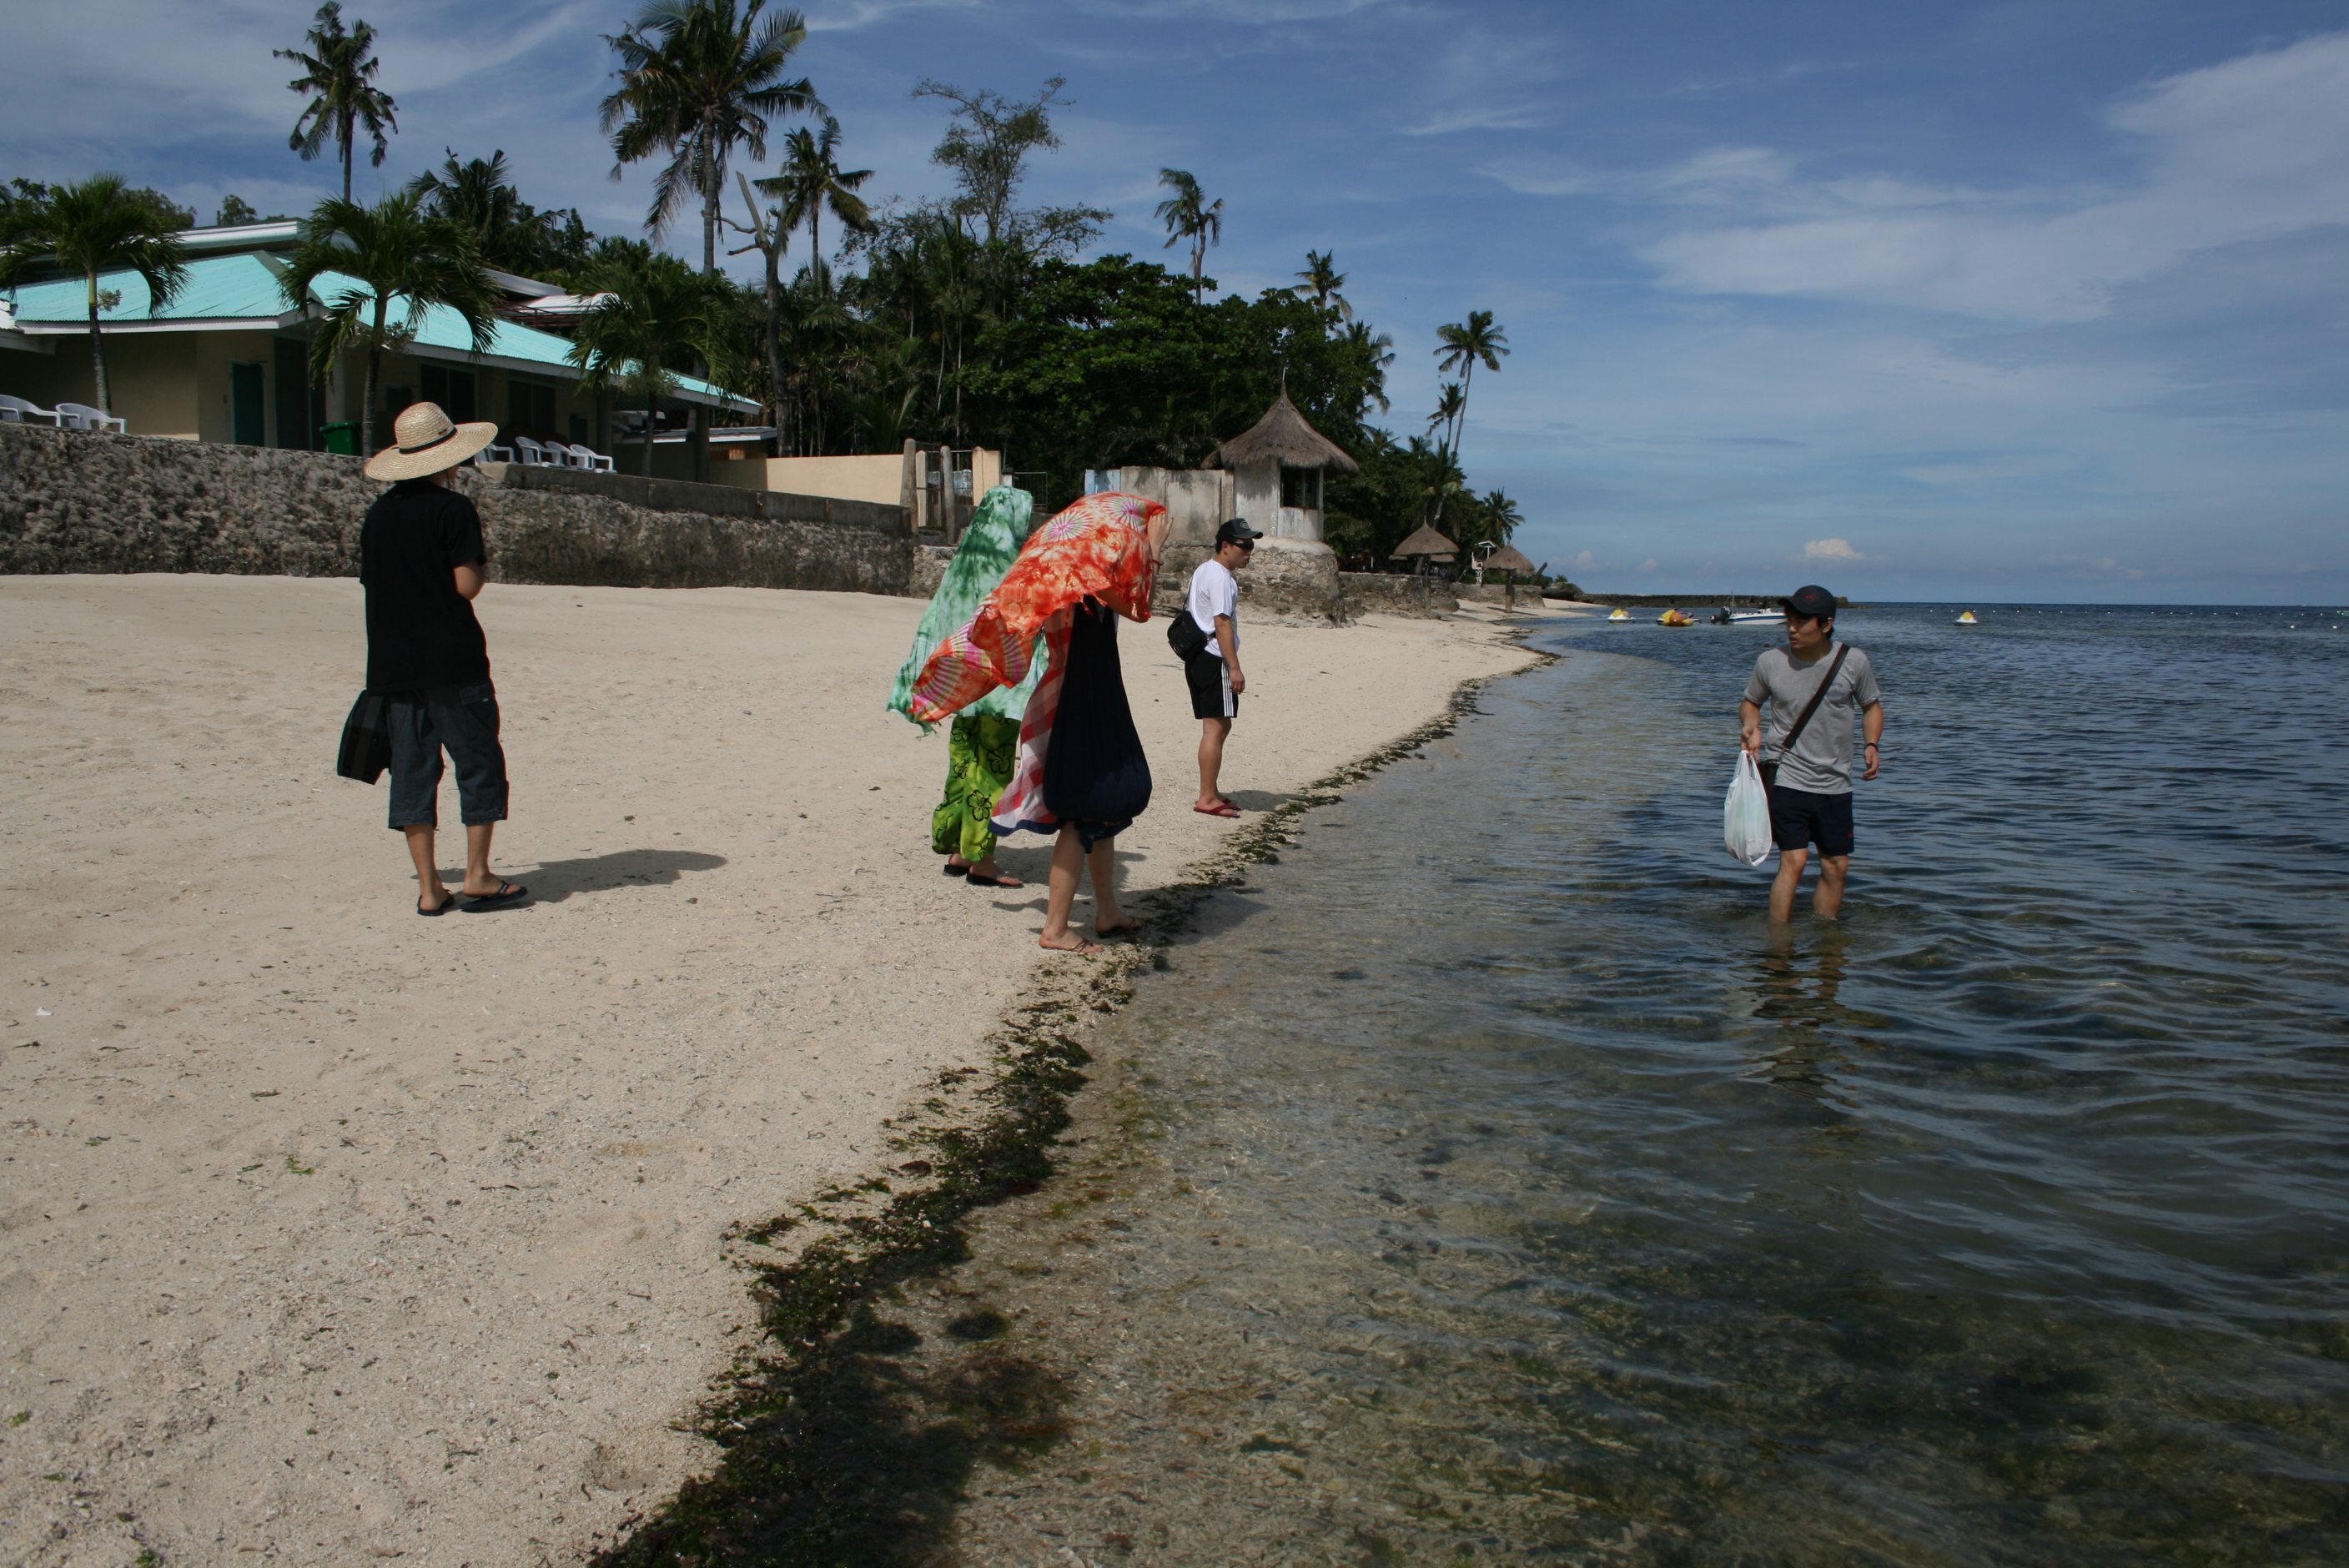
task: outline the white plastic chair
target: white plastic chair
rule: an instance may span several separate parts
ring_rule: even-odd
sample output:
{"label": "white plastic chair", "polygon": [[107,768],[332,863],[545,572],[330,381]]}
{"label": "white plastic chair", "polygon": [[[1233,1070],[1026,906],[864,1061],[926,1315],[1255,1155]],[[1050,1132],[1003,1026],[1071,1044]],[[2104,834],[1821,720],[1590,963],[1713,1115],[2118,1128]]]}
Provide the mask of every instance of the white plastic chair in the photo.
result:
{"label": "white plastic chair", "polygon": [[512,439],[520,462],[526,466],[560,466],[559,462],[551,461],[544,448],[533,439],[517,436]]}
{"label": "white plastic chair", "polygon": [[589,471],[615,471],[614,458],[599,454],[585,445],[574,444],[567,448],[574,466]]}
{"label": "white plastic chair", "polygon": [[56,409],[62,425],[70,420],[67,428],[103,432],[109,429],[127,434],[127,421],[121,418],[110,416],[101,409],[76,403],[60,401]]}
{"label": "white plastic chair", "polygon": [[510,447],[499,444],[491,444],[476,453],[472,460],[476,467],[486,461],[511,462],[514,461],[514,453]]}
{"label": "white plastic chair", "polygon": [[33,420],[45,420],[61,428],[66,427],[57,409],[43,409],[32,402],[11,396],[0,395],[0,422],[29,422]]}

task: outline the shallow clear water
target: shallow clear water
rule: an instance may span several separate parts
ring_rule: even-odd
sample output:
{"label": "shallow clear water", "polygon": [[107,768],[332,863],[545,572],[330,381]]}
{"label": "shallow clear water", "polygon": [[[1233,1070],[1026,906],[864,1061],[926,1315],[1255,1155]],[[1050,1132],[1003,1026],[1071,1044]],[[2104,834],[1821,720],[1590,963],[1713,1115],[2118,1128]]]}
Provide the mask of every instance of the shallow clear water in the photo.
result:
{"label": "shallow clear water", "polygon": [[1462,730],[1302,820],[1298,845],[1209,907],[1094,1048],[1113,1073],[1071,1181],[989,1225],[952,1294],[1009,1307],[1029,1346],[1077,1368],[1072,1442],[1030,1471],[996,1476],[964,1513],[963,1549],[976,1562],[1041,1561],[1040,1550],[1169,1563],[1520,1561],[1671,1563],[2336,1563],[2349,1560],[2349,951],[2344,950],[2349,621],[2328,611],[2004,610],[1957,629],[1951,609],[1852,612],[1840,631],[1874,655],[1889,715],[1884,779],[1860,787],[1850,902],[1839,925],[1768,926],[1765,880],[1720,848],[1738,692],[1767,628],[1546,627],[1557,664],[1493,686]]}

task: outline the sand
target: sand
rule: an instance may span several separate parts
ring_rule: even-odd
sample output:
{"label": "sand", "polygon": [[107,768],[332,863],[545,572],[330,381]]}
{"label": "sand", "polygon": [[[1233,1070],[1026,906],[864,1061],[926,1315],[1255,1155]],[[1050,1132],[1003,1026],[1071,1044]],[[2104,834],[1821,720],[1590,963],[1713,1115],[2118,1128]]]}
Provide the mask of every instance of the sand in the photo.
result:
{"label": "sand", "polygon": [[[943,1069],[979,1059],[981,1036],[1039,965],[1086,962],[1040,954],[1044,841],[1010,840],[1001,858],[1031,888],[992,893],[942,878],[926,840],[946,747],[881,707],[922,606],[913,600],[751,590],[644,591],[492,585],[481,599],[516,788],[496,863],[536,894],[523,908],[421,921],[383,792],[332,775],[338,728],[364,671],[359,588],[346,580],[129,576],[0,578],[0,1561],[42,1564],[418,1562],[492,1565],[578,1562],[715,1455],[683,1427],[744,1337],[750,1301],[720,1234],[876,1166],[888,1118]],[[1330,629],[1246,628],[1248,690],[1224,782],[1254,810],[1435,715],[1457,683],[1526,663],[1483,615]],[[1192,812],[1195,734],[1178,671],[1156,624],[1123,631],[1127,681],[1157,778],[1157,803],[1119,843],[1124,886],[1172,882],[1232,826]],[[440,857],[453,883],[461,856],[448,783]]]}

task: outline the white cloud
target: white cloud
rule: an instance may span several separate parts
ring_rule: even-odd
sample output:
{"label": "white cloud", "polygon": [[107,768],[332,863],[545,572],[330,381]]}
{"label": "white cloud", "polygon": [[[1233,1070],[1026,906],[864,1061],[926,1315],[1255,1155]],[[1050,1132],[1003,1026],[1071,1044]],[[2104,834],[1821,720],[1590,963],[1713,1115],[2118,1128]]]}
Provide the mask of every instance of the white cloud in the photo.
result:
{"label": "white cloud", "polygon": [[1811,295],[1925,308],[1992,320],[2044,323],[2099,315],[2113,287],[2159,274],[2197,251],[2349,222],[2349,33],[2332,33],[2171,77],[2111,108],[2106,123],[2142,150],[2143,175],[2127,190],[1988,191],[1927,185],[1889,175],[1806,181],[1794,159],[1767,147],[1717,147],[1658,171],[1601,175],[1570,164],[1498,164],[1485,171],[1521,191],[1604,194],[1630,202],[1736,214],[1731,222],[1688,225],[1639,247],[1667,287],[1688,293]]}
{"label": "white cloud", "polygon": [[1651,557],[1644,561],[1639,570],[1643,573],[1652,573],[1658,570],[1660,565],[1658,559]]}
{"label": "white cloud", "polygon": [[1545,87],[1561,73],[1553,48],[1543,41],[1512,32],[1497,33],[1472,27],[1454,39],[1431,67],[1424,88],[1424,108],[1417,120],[1402,128],[1405,136],[1438,136],[1469,130],[1525,129],[1544,124],[1550,116]]}
{"label": "white cloud", "polygon": [[1809,561],[1859,562],[1868,559],[1847,540],[1838,537],[1806,542],[1800,559]]}

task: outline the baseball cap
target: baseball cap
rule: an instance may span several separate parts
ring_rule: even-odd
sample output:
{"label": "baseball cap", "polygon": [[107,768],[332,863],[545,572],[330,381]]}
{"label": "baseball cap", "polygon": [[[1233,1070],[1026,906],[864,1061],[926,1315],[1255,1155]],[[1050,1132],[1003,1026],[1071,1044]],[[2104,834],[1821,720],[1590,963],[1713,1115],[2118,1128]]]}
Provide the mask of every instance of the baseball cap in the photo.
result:
{"label": "baseball cap", "polygon": [[1825,588],[1817,585],[1806,585],[1798,589],[1783,602],[1788,613],[1814,619],[1831,619],[1837,614],[1838,607],[1836,596]]}
{"label": "baseball cap", "polygon": [[1250,541],[1263,536],[1260,531],[1254,530],[1244,519],[1235,517],[1227,520],[1219,526],[1216,537],[1216,545]]}

